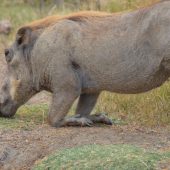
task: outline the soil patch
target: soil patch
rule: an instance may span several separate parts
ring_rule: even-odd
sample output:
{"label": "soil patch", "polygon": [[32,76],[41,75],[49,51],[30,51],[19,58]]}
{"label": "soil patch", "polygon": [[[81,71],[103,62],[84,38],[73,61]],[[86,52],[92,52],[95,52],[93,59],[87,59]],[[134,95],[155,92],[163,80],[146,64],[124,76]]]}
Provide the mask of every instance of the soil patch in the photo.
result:
{"label": "soil patch", "polygon": [[[118,126],[106,127],[108,126],[101,127],[79,128],[69,127],[71,128],[53,128],[47,125],[41,125],[43,126],[38,126],[34,129],[29,131],[25,130],[9,130],[0,129],[0,169],[4,170],[11,169],[18,169],[16,170],[25,169],[30,169],[36,162],[40,160],[44,157],[59,150],[66,148],[71,148],[77,146],[87,145],[92,144],[99,144],[103,145],[112,144],[129,144],[141,147],[147,149],[164,151],[170,149],[170,134],[169,129],[148,129],[129,126]],[[159,166],[170,166],[165,163]]]}

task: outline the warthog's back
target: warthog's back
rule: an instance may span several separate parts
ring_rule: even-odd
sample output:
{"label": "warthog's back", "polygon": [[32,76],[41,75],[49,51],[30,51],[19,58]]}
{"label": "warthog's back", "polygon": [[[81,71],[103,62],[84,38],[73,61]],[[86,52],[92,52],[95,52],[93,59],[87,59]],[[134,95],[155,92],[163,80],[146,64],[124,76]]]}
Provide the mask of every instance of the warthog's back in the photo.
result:
{"label": "warthog's back", "polygon": [[[150,24],[148,18],[151,17],[149,10],[141,10],[141,12],[132,12],[127,14],[119,15],[92,16],[88,15],[88,17],[80,16],[75,16],[62,19],[53,26],[46,30],[39,39],[37,43],[37,49],[42,51],[42,56],[46,57],[50,55],[56,66],[57,70],[59,66],[63,65],[61,69],[64,73],[64,65],[62,63],[73,62],[76,67],[78,73],[82,80],[82,87],[85,92],[107,90],[122,93],[135,93],[147,91],[162,84],[166,80],[168,76],[161,67],[162,58],[157,50],[154,46],[154,38],[150,34],[151,27],[145,27]],[[44,44],[43,49],[42,44]]]}

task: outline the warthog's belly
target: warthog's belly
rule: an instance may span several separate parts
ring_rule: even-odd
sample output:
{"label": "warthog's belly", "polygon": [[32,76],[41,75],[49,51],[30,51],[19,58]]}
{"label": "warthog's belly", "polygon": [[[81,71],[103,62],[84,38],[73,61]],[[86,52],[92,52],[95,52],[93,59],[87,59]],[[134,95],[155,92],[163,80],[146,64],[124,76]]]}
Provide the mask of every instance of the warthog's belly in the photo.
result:
{"label": "warthog's belly", "polygon": [[100,74],[95,73],[95,75],[91,75],[87,77],[91,77],[89,78],[86,77],[83,83],[83,91],[87,93],[95,92],[104,90],[118,93],[131,94],[146,92],[160,86],[168,79],[169,75],[167,72],[160,67],[160,69],[151,70],[150,72],[144,71],[146,70],[141,71],[128,72],[122,72],[118,74],[114,72],[110,73],[111,72],[104,72],[103,75],[100,71]]}

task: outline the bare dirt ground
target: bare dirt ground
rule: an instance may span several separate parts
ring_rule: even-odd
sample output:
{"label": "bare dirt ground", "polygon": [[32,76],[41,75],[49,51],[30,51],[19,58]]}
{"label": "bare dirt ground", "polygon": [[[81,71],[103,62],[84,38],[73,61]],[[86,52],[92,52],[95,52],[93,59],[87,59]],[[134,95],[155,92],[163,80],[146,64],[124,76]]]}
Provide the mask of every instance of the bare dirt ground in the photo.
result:
{"label": "bare dirt ground", "polygon": [[[170,129],[166,128],[152,129],[144,128],[133,126],[112,126],[110,127],[106,126],[102,127],[78,128],[68,127],[70,128],[58,128],[60,129],[53,128],[48,125],[42,125],[38,126],[32,130],[0,129],[0,170],[17,170],[30,169],[33,165],[44,157],[58,150],[88,144],[130,144],[142,147],[148,149],[164,151],[170,150]],[[42,93],[31,100],[30,99],[29,104],[34,103],[41,102],[49,102],[49,95]],[[5,65],[4,59],[0,56],[0,66],[1,70],[0,75],[0,80],[4,80]],[[170,163],[160,164],[160,169],[170,169]]]}
{"label": "bare dirt ground", "polygon": [[[55,151],[67,148],[89,144],[130,144],[142,147],[148,149],[165,151],[163,150],[170,150],[170,131],[163,129],[159,129],[151,130],[128,126],[97,127],[85,128],[72,128],[74,127],[66,128],[58,128],[60,129],[53,128],[47,125],[37,127],[36,129],[30,131],[20,130],[0,130],[0,169],[13,169],[17,170],[24,169],[30,169],[34,164],[36,162],[49,154],[53,153]],[[167,163],[167,168],[170,168],[168,164]]]}

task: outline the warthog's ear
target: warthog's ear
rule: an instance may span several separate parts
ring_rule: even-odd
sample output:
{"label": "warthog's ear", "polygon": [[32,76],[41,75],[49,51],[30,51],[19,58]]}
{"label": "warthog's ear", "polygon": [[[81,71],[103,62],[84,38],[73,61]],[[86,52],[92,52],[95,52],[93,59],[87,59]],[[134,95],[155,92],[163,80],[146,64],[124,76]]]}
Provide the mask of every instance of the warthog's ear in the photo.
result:
{"label": "warthog's ear", "polygon": [[17,33],[16,39],[17,45],[22,46],[29,44],[31,40],[31,35],[32,31],[31,28],[27,27],[23,27],[19,29]]}

